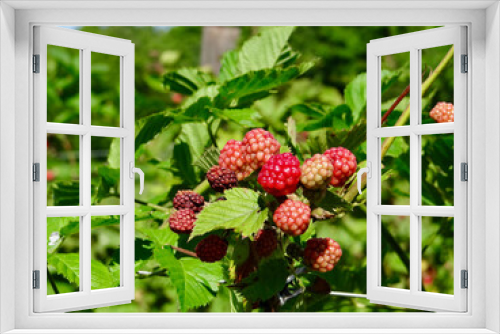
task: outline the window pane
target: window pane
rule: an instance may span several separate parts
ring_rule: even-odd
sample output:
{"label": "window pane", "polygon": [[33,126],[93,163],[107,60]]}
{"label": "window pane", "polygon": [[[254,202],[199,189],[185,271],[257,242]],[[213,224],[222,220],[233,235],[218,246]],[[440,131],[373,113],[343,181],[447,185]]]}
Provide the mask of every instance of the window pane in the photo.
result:
{"label": "window pane", "polygon": [[80,50],[51,45],[47,45],[47,121],[50,122],[80,124],[79,107],[79,89],[80,91],[79,64]]}
{"label": "window pane", "polygon": [[439,134],[437,135],[426,135],[421,137],[422,147],[422,205],[454,206],[454,134]]}
{"label": "window pane", "polygon": [[409,289],[410,269],[410,218],[406,216],[382,216],[381,219],[382,238],[381,243],[382,255],[382,286],[403,289]]}
{"label": "window pane", "polygon": [[47,205],[50,206],[76,206],[80,205],[79,167],[79,148],[80,140],[79,136],[75,135],[47,134]]}
{"label": "window pane", "polygon": [[382,162],[381,200],[382,205],[410,205],[410,142],[409,137],[391,137],[389,138],[381,138],[381,145],[393,141],[385,156],[383,157]]}
{"label": "window pane", "polygon": [[381,58],[381,120],[382,126],[394,126],[409,125],[409,110],[402,118],[401,116],[407,107],[409,108],[409,95],[410,73],[409,71],[410,55],[409,51],[402,53],[383,56]]}
{"label": "window pane", "polygon": [[91,125],[106,126],[120,127],[120,57],[101,53],[91,52],[91,92],[92,96],[91,115]]}
{"label": "window pane", "polygon": [[79,292],[80,268],[79,254],[80,236],[79,230],[80,226],[80,217],[49,217],[47,220],[47,294],[49,295],[73,292]]}
{"label": "window pane", "polygon": [[120,226],[121,216],[93,216],[91,220],[92,227],[91,240],[91,284],[92,290],[102,289],[116,287],[120,286]]}
{"label": "window pane", "polygon": [[451,217],[421,217],[422,239],[422,286],[424,291],[449,294],[454,294],[454,219]]}
{"label": "window pane", "polygon": [[92,179],[92,188],[93,190],[92,205],[120,205],[120,144],[121,140],[119,138],[97,137],[91,137]]}
{"label": "window pane", "polygon": [[[424,84],[425,80],[429,75],[437,70],[443,69],[433,82],[426,92],[424,86],[422,88],[422,99],[421,103],[422,109],[422,124],[433,123],[454,122],[454,111],[453,106],[454,100],[454,67],[452,45],[421,50],[421,62],[423,75],[422,82]],[[445,67],[438,67],[441,62]],[[442,62],[444,58],[448,62]]]}

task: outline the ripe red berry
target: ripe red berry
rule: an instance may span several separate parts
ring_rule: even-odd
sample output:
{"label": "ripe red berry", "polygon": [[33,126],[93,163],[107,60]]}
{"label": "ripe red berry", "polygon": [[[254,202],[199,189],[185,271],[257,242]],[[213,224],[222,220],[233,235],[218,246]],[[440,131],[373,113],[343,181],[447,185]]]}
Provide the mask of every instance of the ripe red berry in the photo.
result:
{"label": "ripe red berry", "polygon": [[303,234],[307,229],[309,225],[310,220],[311,210],[309,206],[299,201],[295,201],[290,199],[286,199],[276,210],[273,216],[273,220],[278,227],[285,233],[290,235],[297,236]]}
{"label": "ripe red berry", "polygon": [[203,209],[205,200],[203,196],[193,191],[187,190],[178,191],[173,200],[173,204],[174,208],[178,210],[183,209],[190,209],[197,213]]}
{"label": "ripe red berry", "polygon": [[221,167],[216,165],[211,168],[207,173],[207,179],[211,187],[217,192],[222,192],[227,189],[231,189],[237,185],[238,180],[235,172],[227,168]]}
{"label": "ripe red berry", "polygon": [[301,173],[300,170],[300,163],[298,159],[290,153],[285,153],[272,156],[264,165],[258,175],[258,181],[265,191],[277,197],[287,195],[296,191],[300,178]]}
{"label": "ripe red berry", "polygon": [[329,184],[331,180],[333,173],[333,165],[331,161],[326,155],[317,154],[304,162],[301,168],[301,176],[300,180],[303,186],[308,189],[321,189],[326,188]]}
{"label": "ripe red berry", "polygon": [[210,235],[198,243],[195,249],[195,251],[199,259],[204,262],[215,262],[221,260],[226,255],[228,246],[227,242],[223,240],[223,239],[216,235]]}
{"label": "ripe red berry", "polygon": [[250,175],[254,170],[245,162],[244,158],[244,154],[241,142],[232,139],[227,142],[223,148],[220,153],[219,160],[219,165],[224,168],[230,169],[236,173],[238,180],[242,180]]}
{"label": "ripe red berry", "polygon": [[259,128],[247,132],[242,142],[243,151],[244,153],[243,157],[246,164],[250,166],[251,169],[255,170],[261,167],[275,154],[279,152],[281,146],[279,142],[275,139],[271,133],[263,129]]}
{"label": "ripe red berry", "polygon": [[357,163],[356,158],[352,152],[345,148],[341,147],[336,147],[328,149],[324,154],[329,157],[333,165],[333,174],[330,183],[333,187],[342,187],[350,176],[353,175],[357,167]]}
{"label": "ripe red berry", "polygon": [[176,104],[180,104],[183,100],[183,95],[179,93],[175,92],[177,93],[173,93],[171,98],[172,102]]}
{"label": "ripe red berry", "polygon": [[196,218],[194,211],[190,209],[182,209],[177,211],[176,211],[170,215],[169,220],[169,225],[171,230],[176,233],[181,234],[188,234],[192,232]]}
{"label": "ripe red berry", "polygon": [[264,230],[259,230],[254,240],[255,249],[259,257],[266,257],[271,255],[277,247],[278,242],[277,237],[276,230],[266,229]]}
{"label": "ripe red berry", "polygon": [[438,102],[430,112],[430,117],[439,123],[454,122],[454,105],[451,103],[442,102]]}
{"label": "ripe red berry", "polygon": [[309,266],[312,270],[322,272],[327,272],[333,270],[334,266],[338,263],[342,255],[342,251],[338,243],[334,240],[330,238],[312,238],[307,241],[306,247],[304,251],[304,260],[307,266]]}

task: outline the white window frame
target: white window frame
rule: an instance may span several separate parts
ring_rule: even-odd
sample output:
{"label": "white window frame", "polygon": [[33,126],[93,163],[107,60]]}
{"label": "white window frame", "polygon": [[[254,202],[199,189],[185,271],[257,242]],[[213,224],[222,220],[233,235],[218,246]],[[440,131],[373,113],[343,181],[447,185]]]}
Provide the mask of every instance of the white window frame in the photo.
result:
{"label": "white window frame", "polygon": [[[133,171],[135,158],[134,71],[134,44],[127,40],[61,28],[42,26],[34,26],[34,53],[39,56],[39,73],[33,74],[34,94],[33,98],[34,146],[34,162],[39,164],[39,175],[47,175],[47,147],[46,143],[48,134],[79,135],[79,177],[80,201],[78,206],[47,206],[47,180],[41,176],[33,186],[34,216],[33,224],[34,236],[34,269],[39,271],[39,288],[34,290],[34,312],[67,311],[85,309],[90,305],[98,307],[127,303],[134,299],[135,293],[134,250],[135,230],[135,186]],[[80,99],[79,112],[80,120],[79,124],[70,124],[47,122],[47,45],[71,48],[79,52]],[[79,216],[79,291],[65,294],[47,295],[47,217],[70,217]],[[103,289],[91,290],[91,221],[93,216],[109,216],[115,215],[120,217],[119,229],[120,239],[120,283],[118,287]],[[91,118],[91,57],[93,52],[119,57],[120,82],[119,127],[95,126]],[[91,139],[98,137],[120,138],[120,205],[91,205]]]}
{"label": "white window frame", "polygon": [[[367,48],[367,164],[372,167],[371,176],[367,181],[367,297],[371,302],[396,306],[405,305],[424,310],[442,310],[464,312],[467,308],[466,302],[467,292],[461,285],[461,270],[467,270],[467,238],[466,234],[467,220],[467,183],[461,180],[461,163],[467,163],[467,130],[466,126],[467,104],[467,77],[470,73],[462,73],[461,55],[467,55],[466,27],[457,25],[432,29],[374,40],[370,42]],[[453,60],[454,86],[453,99],[455,118],[453,123],[429,124],[422,124],[421,88],[422,84],[422,50],[453,44],[454,50]],[[453,294],[445,294],[422,291],[422,234],[421,217],[454,217],[453,250],[453,275],[450,279],[454,282]],[[441,134],[454,134],[453,164],[454,168],[454,206],[430,206],[422,205],[422,173],[421,166],[422,146],[421,139],[423,135],[437,135]],[[381,57],[389,55],[405,53],[409,53],[410,67],[410,124],[403,126],[381,126]],[[402,215],[408,217],[410,226],[409,239],[410,244],[409,255],[410,262],[409,279],[409,289],[393,288],[381,285],[382,265],[381,251],[382,247],[382,216]],[[382,175],[381,138],[407,136],[410,141],[410,205],[383,205],[381,197]]]}
{"label": "white window frame", "polygon": [[[313,332],[334,333],[349,329],[349,333],[418,333],[492,333],[500,331],[500,289],[499,285],[500,267],[499,255],[500,231],[498,222],[500,218],[500,176],[498,170],[500,159],[500,138],[498,134],[500,101],[500,13],[497,1],[426,2],[406,1],[393,2],[377,1],[343,1],[321,2],[311,1],[235,2],[208,1],[201,3],[189,2],[79,1],[75,2],[25,1],[4,1],[0,6],[0,70],[0,139],[0,241],[0,293],[0,330],[15,333],[38,333],[37,329],[49,329],[49,333],[76,333],[75,329],[88,329],[88,333],[120,332],[137,333],[153,332],[158,328],[164,332],[195,332],[204,333],[239,332],[235,328],[265,328],[270,332],[280,332],[284,328],[294,328],[285,332]],[[30,180],[32,148],[32,105],[27,97],[32,95],[31,64],[32,27],[37,24],[58,25],[325,25],[440,25],[460,24],[469,26],[469,71],[469,120],[468,124],[470,162],[469,171],[469,223],[468,266],[469,270],[468,313],[457,313],[311,314],[213,314],[209,315],[175,314],[33,314],[31,282],[31,255],[33,214],[31,198],[32,184]],[[63,5],[70,8],[54,10]],[[12,199],[12,188],[16,195]]]}

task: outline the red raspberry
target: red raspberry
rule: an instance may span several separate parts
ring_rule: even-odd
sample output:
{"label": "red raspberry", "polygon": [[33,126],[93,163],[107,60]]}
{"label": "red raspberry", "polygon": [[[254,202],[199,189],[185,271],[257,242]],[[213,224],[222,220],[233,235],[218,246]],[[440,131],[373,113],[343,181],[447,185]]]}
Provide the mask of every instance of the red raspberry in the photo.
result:
{"label": "red raspberry", "polygon": [[312,189],[321,189],[326,188],[329,184],[331,180],[333,173],[333,165],[331,161],[326,155],[317,154],[304,162],[301,168],[301,176],[300,180],[302,184],[305,188]]}
{"label": "red raspberry", "polygon": [[287,199],[278,207],[273,216],[273,220],[278,227],[285,233],[290,235],[297,236],[303,234],[307,229],[309,225],[310,220],[311,210],[309,206],[299,201],[295,201],[290,199]]}
{"label": "red raspberry", "polygon": [[198,243],[195,249],[195,251],[199,259],[204,262],[215,262],[221,260],[226,255],[228,246],[227,242],[223,240],[223,239],[216,235],[210,235]]}
{"label": "red raspberry", "polygon": [[330,184],[334,187],[342,187],[350,176],[353,175],[357,167],[357,163],[356,158],[352,152],[345,148],[341,147],[337,147],[333,148],[330,148],[323,154],[330,158],[334,168],[333,171],[333,175]]}
{"label": "red raspberry", "polygon": [[259,128],[247,132],[242,142],[243,150],[244,154],[243,158],[247,165],[249,165],[251,169],[255,170],[261,167],[275,154],[279,152],[281,146],[279,142],[275,139],[271,133],[263,129]]}
{"label": "red raspberry", "polygon": [[238,180],[235,172],[227,168],[221,167],[216,165],[211,168],[207,173],[207,179],[211,187],[217,192],[222,192],[227,189],[231,189],[237,185]]}
{"label": "red raspberry", "polygon": [[266,229],[264,230],[259,230],[254,240],[255,249],[259,257],[266,257],[271,255],[277,247],[278,240],[277,239],[277,235],[275,230]]}
{"label": "red raspberry", "polygon": [[330,238],[312,238],[307,241],[306,247],[304,251],[304,260],[307,266],[309,266],[312,270],[322,272],[327,272],[333,270],[334,266],[338,263],[342,255],[342,251],[338,243],[334,240]]}
{"label": "red raspberry", "polygon": [[278,197],[293,193],[297,188],[300,178],[301,173],[300,170],[300,163],[298,159],[290,153],[284,153],[282,154],[274,155],[268,160],[262,168],[258,176],[258,181],[262,186],[266,192]]}
{"label": "red raspberry", "polygon": [[196,218],[194,211],[190,209],[183,209],[176,211],[170,215],[169,220],[170,229],[174,232],[178,234],[188,234],[192,232]]}
{"label": "red raspberry", "polygon": [[203,196],[193,191],[187,190],[178,191],[175,196],[173,200],[173,204],[174,208],[178,210],[183,209],[190,209],[197,213],[203,209],[205,200]]}
{"label": "red raspberry", "polygon": [[230,169],[236,173],[238,180],[242,180],[250,175],[254,171],[244,160],[243,156],[244,154],[241,142],[232,139],[227,142],[223,148],[220,153],[219,160],[219,165],[224,168]]}
{"label": "red raspberry", "polygon": [[454,122],[454,105],[451,103],[442,102],[438,102],[430,112],[430,117],[439,123]]}

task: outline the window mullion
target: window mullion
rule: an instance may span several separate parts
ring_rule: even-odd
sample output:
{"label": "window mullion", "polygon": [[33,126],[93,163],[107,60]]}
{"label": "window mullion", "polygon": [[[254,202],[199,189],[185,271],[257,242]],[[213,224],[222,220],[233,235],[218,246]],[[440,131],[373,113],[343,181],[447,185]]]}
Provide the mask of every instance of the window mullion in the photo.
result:
{"label": "window mullion", "polygon": [[[420,217],[410,209],[410,290],[413,294],[420,290],[420,271],[421,264],[420,257]],[[420,83],[421,79],[420,52],[417,48],[410,49],[410,125],[412,130],[419,124],[420,106]],[[410,134],[410,207],[415,209],[420,203],[420,159],[419,136],[412,131]]]}
{"label": "window mullion", "polygon": [[[82,232],[82,240],[80,250],[80,264],[81,272],[80,276],[82,280],[82,290],[89,294],[91,290],[91,216],[89,211],[83,217],[81,226]],[[82,58],[81,74],[82,79],[81,96],[82,101],[81,108],[82,125],[88,128],[91,124],[91,52],[89,48],[83,49]],[[90,209],[91,203],[91,134],[88,132],[82,136],[82,142],[81,175],[82,203],[84,207]]]}

